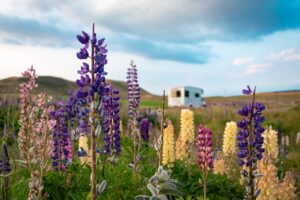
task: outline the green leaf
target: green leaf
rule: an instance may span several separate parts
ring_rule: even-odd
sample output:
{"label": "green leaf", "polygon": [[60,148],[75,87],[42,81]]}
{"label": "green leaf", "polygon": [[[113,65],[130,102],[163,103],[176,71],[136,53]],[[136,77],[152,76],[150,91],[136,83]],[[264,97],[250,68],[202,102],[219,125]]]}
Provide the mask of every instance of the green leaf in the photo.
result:
{"label": "green leaf", "polygon": [[106,180],[103,180],[101,184],[96,186],[98,187],[97,188],[98,194],[101,194],[104,190],[107,184]]}
{"label": "green leaf", "polygon": [[147,187],[152,194],[153,195],[157,195],[157,193],[156,189],[152,184],[148,183],[147,186]]}
{"label": "green leaf", "polygon": [[165,182],[163,183],[162,183],[158,186],[160,186],[160,193],[163,194],[175,196],[181,196],[182,194],[182,192],[180,192],[175,184],[169,182]]}
{"label": "green leaf", "polygon": [[167,196],[163,194],[161,194],[157,196],[158,199],[163,200],[168,200]]}

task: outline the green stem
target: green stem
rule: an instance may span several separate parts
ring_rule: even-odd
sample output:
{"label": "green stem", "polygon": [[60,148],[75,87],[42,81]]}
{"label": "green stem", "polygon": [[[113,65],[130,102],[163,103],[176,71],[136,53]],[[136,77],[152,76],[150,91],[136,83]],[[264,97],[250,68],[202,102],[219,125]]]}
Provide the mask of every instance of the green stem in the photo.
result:
{"label": "green stem", "polygon": [[206,184],[207,180],[206,165],[205,165],[203,173],[203,187],[204,197],[203,195],[204,199],[205,200],[206,200],[207,192],[207,185]]}

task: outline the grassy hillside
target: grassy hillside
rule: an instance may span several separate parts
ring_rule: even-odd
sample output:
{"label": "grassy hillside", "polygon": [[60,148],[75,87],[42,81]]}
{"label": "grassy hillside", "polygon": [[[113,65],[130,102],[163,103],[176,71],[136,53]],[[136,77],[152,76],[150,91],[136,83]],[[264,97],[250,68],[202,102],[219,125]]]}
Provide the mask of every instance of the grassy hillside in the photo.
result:
{"label": "grassy hillside", "polygon": [[[36,94],[42,91],[49,95],[56,96],[63,96],[67,95],[68,90],[73,90],[77,87],[75,83],[61,78],[49,76],[39,76],[37,80],[38,86],[33,92]],[[2,98],[7,97],[14,97],[18,96],[19,92],[19,84],[25,81],[25,78],[17,77],[12,77],[0,80],[0,95]],[[122,81],[107,80],[108,83],[112,83],[113,87],[119,89],[120,93],[121,99],[127,99],[127,83]],[[143,89],[141,89],[141,98],[147,102],[159,102],[160,100],[159,96],[156,96],[150,93]]]}

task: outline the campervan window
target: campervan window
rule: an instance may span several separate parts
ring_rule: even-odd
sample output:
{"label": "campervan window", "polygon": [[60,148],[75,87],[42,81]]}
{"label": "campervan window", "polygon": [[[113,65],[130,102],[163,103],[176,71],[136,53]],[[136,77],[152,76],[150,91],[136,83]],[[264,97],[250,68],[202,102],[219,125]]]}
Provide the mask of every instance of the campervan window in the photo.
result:
{"label": "campervan window", "polygon": [[181,97],[181,92],[182,91],[178,90],[176,92],[176,97]]}
{"label": "campervan window", "polygon": [[189,96],[189,91],[185,90],[185,97],[189,97],[190,95]]}
{"label": "campervan window", "polygon": [[200,96],[200,94],[199,93],[195,93],[195,98],[199,98]]}
{"label": "campervan window", "polygon": [[174,90],[171,90],[171,97],[174,98],[181,97],[181,91],[176,89],[172,89]]}

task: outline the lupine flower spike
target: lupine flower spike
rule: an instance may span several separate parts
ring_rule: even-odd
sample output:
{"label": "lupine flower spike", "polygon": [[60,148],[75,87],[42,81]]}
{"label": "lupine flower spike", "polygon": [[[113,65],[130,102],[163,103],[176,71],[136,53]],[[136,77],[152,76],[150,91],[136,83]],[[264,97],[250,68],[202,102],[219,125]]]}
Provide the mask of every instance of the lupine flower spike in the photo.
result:
{"label": "lupine flower spike", "polygon": [[[237,126],[236,122],[232,122],[227,122],[226,125],[223,138],[223,153],[224,157],[223,158],[225,161],[227,166],[230,166],[226,172],[227,174],[230,178],[235,177],[235,174],[236,168],[234,167],[236,162],[236,156],[235,156],[237,152]],[[218,161],[221,162],[222,160]]]}
{"label": "lupine flower spike", "polygon": [[176,144],[176,159],[183,160],[187,163],[189,160],[193,146],[195,140],[194,125],[194,117],[193,112],[188,109],[182,109],[181,112],[180,125],[181,123],[180,131]]}
{"label": "lupine flower spike", "polygon": [[198,165],[203,174],[202,180],[204,193],[204,199],[206,199],[206,186],[208,171],[213,168],[213,162],[212,143],[212,131],[209,129],[200,124],[198,127],[198,143],[197,141],[198,149]]}
{"label": "lupine flower spike", "polygon": [[296,198],[296,192],[295,179],[294,181],[292,173],[288,171],[288,173],[287,171],[283,180],[280,184],[278,188],[279,189],[278,194],[279,192],[278,199],[287,200],[295,200]]}
{"label": "lupine flower spike", "polygon": [[20,112],[19,121],[20,127],[18,135],[18,141],[20,156],[22,163],[27,167],[31,166],[30,165],[31,160],[32,156],[30,151],[29,150],[31,146],[33,146],[34,139],[35,135],[31,134],[31,131],[27,131],[29,127],[33,127],[34,125],[34,119],[31,119],[35,116],[33,115],[29,115],[26,113],[31,113],[35,112],[35,111],[31,103],[32,102],[32,98],[30,94],[31,90],[37,87],[36,80],[37,76],[33,66],[31,68],[26,71],[22,74],[23,77],[28,78],[28,81],[20,84],[20,97],[19,108]]}
{"label": "lupine flower spike", "polygon": [[[77,39],[83,46],[77,54],[77,58],[83,61],[81,68],[77,73],[80,74],[80,78],[76,82],[79,88],[76,94],[77,99],[75,107],[76,116],[79,123],[79,127],[77,130],[78,134],[85,135],[90,134],[91,142],[91,166],[92,170],[91,179],[91,195],[93,200],[96,200],[97,196],[96,179],[96,130],[101,130],[101,118],[103,117],[103,113],[101,107],[102,101],[106,94],[108,90],[105,81],[105,75],[108,74],[104,71],[104,67],[107,63],[107,51],[104,38],[98,40],[95,31],[95,27],[93,23],[93,31],[91,36],[87,33],[83,31],[81,35],[77,35]],[[79,150],[78,154],[84,154],[84,151]],[[90,60],[90,64],[84,61],[89,58]],[[86,154],[89,155],[88,151]]]}
{"label": "lupine flower spike", "polygon": [[[70,132],[68,126],[68,114],[66,105],[65,105],[61,100],[57,101],[55,106],[57,110],[50,113],[51,118],[56,120],[57,121],[56,125],[53,130],[53,153],[52,158],[53,160],[52,165],[55,170],[60,170],[64,169],[66,165],[72,158],[72,145],[70,136]],[[63,160],[65,161],[63,165],[59,164],[57,160]]]}
{"label": "lupine flower spike", "polygon": [[103,100],[103,131],[106,135],[104,136],[105,144],[105,152],[112,157],[119,154],[121,152],[120,141],[120,119],[119,115],[120,107],[119,101],[120,99],[119,95],[119,91],[115,89],[113,89],[111,85],[110,86],[109,84],[108,89],[106,96]]}
{"label": "lupine flower spike", "polygon": [[273,159],[277,159],[278,153],[278,134],[274,129],[273,131],[272,127],[268,127],[264,132],[263,135],[264,140],[263,147],[264,151],[265,149],[264,155],[269,157]]}
{"label": "lupine flower spike", "polygon": [[162,161],[163,165],[168,165],[169,168],[171,168],[174,166],[175,158],[174,133],[174,128],[171,121],[170,119],[167,126],[164,130],[163,139],[163,144]]}
{"label": "lupine flower spike", "polygon": [[130,119],[133,120],[133,119],[138,117],[138,110],[140,102],[140,88],[138,83],[138,79],[137,70],[136,66],[132,60],[128,69],[127,74],[127,78],[128,96],[128,114]]}
{"label": "lupine flower spike", "polygon": [[237,143],[236,145],[237,139],[236,141],[237,133],[237,124],[234,122],[227,122],[226,125],[223,138],[223,152],[225,156],[232,156],[236,154],[237,148]]}
{"label": "lupine flower spike", "polygon": [[137,160],[138,150],[137,148],[139,140],[137,139],[141,138],[139,136],[138,121],[137,122],[139,115],[140,93],[140,88],[139,88],[137,72],[136,65],[131,60],[130,66],[128,69],[127,73],[127,77],[128,97],[128,108],[129,126],[132,138],[133,138],[134,153],[133,164],[133,170],[137,172]]}
{"label": "lupine flower spike", "polygon": [[242,120],[238,124],[239,130],[237,138],[238,140],[238,146],[239,150],[237,155],[238,157],[238,162],[239,166],[247,168],[241,172],[244,178],[246,188],[246,192],[245,199],[250,200],[256,199],[259,194],[259,190],[255,187],[255,183],[260,175],[255,173],[257,160],[258,161],[262,159],[264,150],[262,146],[264,141],[262,134],[263,134],[264,130],[261,125],[264,121],[264,117],[262,116],[262,112],[266,107],[262,104],[255,101],[255,95],[256,89],[252,90],[248,85],[246,89],[242,91],[246,95],[252,95],[252,101],[250,104],[243,107],[239,110],[239,114],[242,116]]}
{"label": "lupine flower spike", "polygon": [[264,156],[262,160],[259,161],[258,168],[259,173],[263,175],[258,182],[258,188],[260,189],[260,193],[257,198],[257,200],[266,200],[277,199],[278,193],[278,187],[279,181],[277,175],[277,171],[276,167],[273,163],[272,158],[268,157],[269,156]]}
{"label": "lupine flower spike", "polygon": [[36,86],[35,82],[36,74],[32,66],[28,71],[24,72],[22,76],[29,78],[28,82],[22,83],[20,86],[20,121],[19,119],[20,127],[18,139],[22,164],[26,166],[30,169],[34,169],[36,170],[31,172],[31,178],[29,181],[29,199],[40,199],[42,194],[43,186],[42,178],[43,178],[45,172],[49,170],[50,166],[49,165],[51,156],[53,152],[52,137],[52,131],[56,125],[56,119],[51,119],[51,115],[54,111],[54,107],[50,104],[51,100],[51,97],[46,98],[45,94],[41,93],[36,98],[31,99],[30,91]]}

